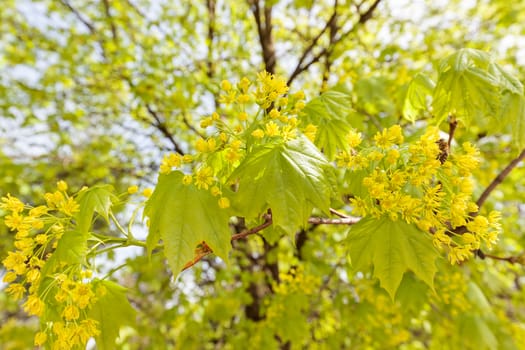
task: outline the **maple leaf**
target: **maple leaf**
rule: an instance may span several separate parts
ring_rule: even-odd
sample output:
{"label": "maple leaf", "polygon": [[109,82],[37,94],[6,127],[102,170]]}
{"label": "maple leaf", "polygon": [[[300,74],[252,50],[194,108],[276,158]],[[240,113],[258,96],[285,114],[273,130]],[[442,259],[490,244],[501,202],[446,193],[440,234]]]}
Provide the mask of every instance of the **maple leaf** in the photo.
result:
{"label": "maple leaf", "polygon": [[183,184],[182,180],[184,173],[177,171],[166,175],[161,175],[155,190],[146,205],[144,213],[150,220],[149,233],[147,239],[147,246],[150,253],[161,238],[164,244],[164,252],[174,275],[178,274],[187,262],[191,261],[194,257],[196,247],[204,241],[213,251],[217,255],[227,262],[228,254],[231,248],[230,240],[231,234],[229,227],[229,212],[219,207],[216,196],[214,198],[208,190],[199,189],[192,184],[188,185]]}
{"label": "maple leaf", "polygon": [[97,296],[97,302],[90,308],[88,316],[98,322],[100,333],[96,338],[97,348],[102,350],[107,349],[114,349],[116,346],[115,341],[119,335],[119,331],[122,326],[127,325],[133,326],[135,322],[136,313],[130,304],[125,294],[125,288],[113,282],[109,281],[96,280],[93,282],[95,289],[102,287],[105,292]]}
{"label": "maple leaf", "polygon": [[348,145],[346,137],[351,128],[350,117],[352,112],[350,94],[341,87],[336,87],[325,92],[319,96],[313,99],[305,106],[301,118],[304,124],[312,124],[318,127],[314,143],[318,148],[323,150],[328,159],[333,159],[338,150],[348,150]]}
{"label": "maple leaf", "polygon": [[420,279],[432,288],[434,276],[437,270],[435,263],[438,253],[434,247],[430,236],[426,233],[419,230],[415,225],[400,221],[393,221],[387,218],[378,219],[366,217],[350,228],[347,238],[352,265],[356,271],[365,271],[371,264],[374,266],[373,273],[379,280],[381,285],[393,299],[405,273],[410,270]]}
{"label": "maple leaf", "polygon": [[298,138],[285,143],[264,145],[253,150],[232,174],[230,180],[239,179],[239,187],[235,200],[235,204],[247,218],[256,218],[270,207],[272,211],[273,224],[280,227],[288,233],[293,234],[300,226],[305,226],[313,208],[318,208],[328,213],[329,209],[332,190],[331,178],[334,178],[330,166],[323,154],[306,138]]}

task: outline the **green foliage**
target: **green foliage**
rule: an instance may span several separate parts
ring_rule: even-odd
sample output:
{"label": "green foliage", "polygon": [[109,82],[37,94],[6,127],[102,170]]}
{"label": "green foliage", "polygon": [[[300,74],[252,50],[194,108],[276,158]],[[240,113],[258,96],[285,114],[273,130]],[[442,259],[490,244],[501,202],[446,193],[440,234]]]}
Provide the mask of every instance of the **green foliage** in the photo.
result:
{"label": "green foliage", "polygon": [[76,230],[67,230],[59,240],[57,244],[57,247],[53,254],[45,264],[42,269],[42,274],[45,276],[59,271],[65,267],[79,265],[85,263],[86,255],[88,247],[84,234]]}
{"label": "green foliage", "polygon": [[95,212],[102,216],[109,223],[109,214],[112,204],[117,200],[113,192],[111,186],[105,185],[101,185],[99,186],[95,186],[79,193],[77,200],[80,206],[80,209],[77,215],[78,225],[81,233],[86,237],[92,224],[93,215]]}
{"label": "green foliage", "polygon": [[[513,136],[515,145],[520,149],[525,145],[525,133],[523,127],[525,116],[523,105],[524,91],[522,83],[514,76],[505,71],[488,53],[473,49],[461,49],[441,61],[438,72],[438,79],[435,85],[430,79],[418,73],[409,85],[403,109],[404,116],[412,121],[426,109],[428,96],[432,95],[432,107],[434,116],[439,124],[448,119],[452,121],[457,120],[463,123],[468,127],[474,125],[484,131],[499,131],[510,132]],[[508,125],[514,126],[508,131]]]}
{"label": "green foliage", "polygon": [[231,248],[229,240],[231,234],[228,224],[229,216],[227,211],[219,207],[215,198],[207,191],[198,188],[194,185],[185,185],[182,181],[184,174],[180,172],[174,172],[167,175],[161,175],[155,190],[148,201],[143,214],[150,219],[150,228],[147,243],[149,253],[155,248],[160,238],[164,244],[164,251],[174,275],[178,274],[186,264],[193,259],[195,250],[199,244],[206,243],[219,257],[228,262],[228,254]]}
{"label": "green foliage", "polygon": [[100,328],[100,335],[96,336],[97,349],[115,349],[115,342],[119,335],[119,331],[123,325],[134,326],[135,323],[136,312],[130,304],[126,296],[126,289],[116,283],[109,281],[94,281],[94,287],[101,293],[98,297],[97,301],[92,307],[89,312],[89,316],[99,322]]}
{"label": "green foliage", "polygon": [[332,160],[338,151],[348,151],[348,145],[346,141],[346,137],[352,125],[350,116],[352,112],[351,103],[351,96],[346,90],[339,87],[336,87],[324,92],[319,96],[311,100],[305,107],[303,111],[304,115],[301,119],[307,124],[312,124],[317,126],[317,131],[314,144],[321,149],[328,159]]}
{"label": "green foliage", "polygon": [[414,76],[413,80],[409,83],[403,108],[403,116],[414,123],[418,116],[422,114],[427,110],[428,100],[430,98],[435,87],[435,83],[423,74],[419,73]]}
{"label": "green foliage", "polygon": [[419,230],[415,225],[400,221],[393,221],[387,218],[376,219],[372,218],[367,218],[362,220],[350,229],[347,238],[347,242],[352,265],[356,271],[366,271],[372,263],[374,277],[378,278],[381,284],[393,299],[405,273],[411,271],[433,289],[433,280],[437,269],[435,262],[438,254],[432,244],[432,240]]}
{"label": "green foliage", "polygon": [[326,159],[306,137],[290,141],[286,143],[265,145],[252,151],[232,174],[231,179],[239,179],[239,189],[236,195],[237,206],[244,216],[251,219],[255,218],[271,207],[274,226],[282,227],[287,233],[292,234],[301,227],[305,227],[314,206],[327,213],[329,209],[332,190],[332,170]]}
{"label": "green foliage", "polygon": [[525,343],[524,236],[525,116],[524,76],[525,4],[495,0],[474,3],[457,0],[405,2],[365,0],[333,1],[293,0],[180,2],[133,0],[95,1],[3,0],[0,15],[0,269],[0,348],[12,350],[33,348],[80,349],[94,340],[99,349],[493,349],[521,349]]}
{"label": "green foliage", "polygon": [[439,69],[439,77],[435,89],[433,99],[433,107],[436,117],[441,122],[451,115],[464,122],[468,125],[475,121],[482,121],[484,117],[497,115],[499,103],[499,89],[497,77],[491,74],[491,62],[489,54],[481,51],[469,49],[463,49],[441,61]]}

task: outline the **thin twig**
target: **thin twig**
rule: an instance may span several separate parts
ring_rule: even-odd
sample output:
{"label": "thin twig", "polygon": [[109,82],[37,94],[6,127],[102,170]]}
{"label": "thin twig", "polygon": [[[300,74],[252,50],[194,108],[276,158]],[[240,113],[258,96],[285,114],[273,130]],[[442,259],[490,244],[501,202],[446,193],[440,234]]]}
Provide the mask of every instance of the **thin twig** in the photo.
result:
{"label": "thin twig", "polygon": [[172,144],[175,151],[176,152],[182,155],[186,154],[185,153],[180,146],[175,140],[173,136],[169,131],[166,126],[161,120],[157,113],[153,110],[149,104],[145,104],[146,108],[149,114],[155,119],[155,123],[151,124],[156,127],[171,143]]}
{"label": "thin twig", "polygon": [[[365,13],[360,13],[359,18],[356,24],[351,27],[350,29],[336,37],[334,33],[330,33],[334,36],[330,43],[330,47],[326,47],[321,50],[318,54],[312,57],[308,63],[304,63],[305,59],[304,58],[302,63],[300,58],[300,60],[298,64],[290,76],[287,82],[289,86],[295,79],[299,75],[303,72],[307,70],[310,66],[317,62],[324,56],[328,55],[333,50],[334,46],[338,44],[357,29],[358,25],[362,25],[372,18],[373,13],[381,1],[382,0],[376,0],[368,9]],[[326,24],[321,35],[331,26],[330,19]],[[313,42],[312,48],[308,47],[305,51],[307,56],[316,44]],[[334,11],[334,19],[331,18],[332,21],[336,21],[335,20],[336,13]]]}
{"label": "thin twig", "polygon": [[266,215],[264,223],[251,229],[246,230],[240,233],[236,234],[231,237],[231,241],[239,240],[248,236],[259,232],[273,223],[272,217],[270,215]]}
{"label": "thin twig", "polygon": [[360,218],[354,217],[340,218],[336,219],[317,217],[311,217],[308,219],[308,223],[316,225],[322,224],[335,225],[352,225],[357,223],[362,219]]}
{"label": "thin twig", "polygon": [[363,24],[367,22],[372,16],[374,11],[377,7],[381,1],[382,0],[376,0],[369,8],[365,13],[361,14],[358,22],[359,24]]}
{"label": "thin twig", "polygon": [[454,136],[455,131],[457,126],[457,121],[454,116],[453,118],[451,115],[450,119],[451,117],[449,124],[449,135],[448,142],[447,142],[449,150],[450,150],[452,141]]}
{"label": "thin twig", "polygon": [[316,46],[319,40],[322,36],[328,29],[332,27],[332,23],[335,22],[337,15],[336,8],[335,4],[333,13],[319,33],[313,38],[311,42],[304,50],[301,56],[298,61],[294,70],[290,76],[286,85],[290,85],[293,81],[300,73],[308,68],[313,62],[311,62],[307,65],[308,67],[303,66],[304,62],[310,53]]}
{"label": "thin twig", "polygon": [[501,257],[484,253],[483,254],[483,259],[485,258],[489,258],[495,260],[501,261],[505,261],[511,264],[515,264],[516,263],[524,265],[523,264],[523,256],[517,256]]}
{"label": "thin twig", "polygon": [[118,42],[118,36],[117,29],[113,20],[111,13],[109,0],[103,0],[105,12],[107,18],[110,24],[112,38],[115,44],[119,43]]}
{"label": "thin twig", "polygon": [[487,199],[490,194],[509,174],[525,157],[525,149],[523,149],[519,156],[511,161],[494,179],[484,191],[479,198],[476,203],[479,209],[481,207]]}
{"label": "thin twig", "polygon": [[[316,217],[311,217],[307,220],[311,224],[322,224],[345,225],[352,225],[359,222],[360,218],[352,217],[343,217],[339,219],[335,219]],[[272,216],[269,214],[264,215],[265,221],[261,224],[257,226],[250,229],[245,230],[240,233],[232,235],[231,240],[232,241],[238,240],[257,233],[273,224]],[[181,271],[184,271],[189,268],[193,266],[205,257],[214,251],[204,242],[202,242],[201,245],[197,251],[195,256],[192,260],[185,264]]]}
{"label": "thin twig", "polygon": [[67,0],[60,0],[60,2],[72,12],[78,20],[82,23],[87,27],[91,34],[96,34],[96,30],[93,24],[92,24],[81,15]]}
{"label": "thin twig", "polygon": [[190,123],[184,112],[182,115],[182,117],[183,123],[192,131],[197,135],[202,138],[206,138],[207,137],[194,126]]}
{"label": "thin twig", "polygon": [[[259,232],[272,224],[272,219],[271,215],[266,215],[265,220],[262,224],[255,227],[234,235],[231,238],[231,242]],[[181,271],[184,271],[189,268],[193,266],[209,254],[213,253],[213,250],[204,242],[202,242],[201,246],[197,252],[195,257],[192,260],[185,264]]]}
{"label": "thin twig", "polygon": [[348,218],[349,216],[336,210],[332,208],[329,209],[330,213],[331,213],[342,218]]}

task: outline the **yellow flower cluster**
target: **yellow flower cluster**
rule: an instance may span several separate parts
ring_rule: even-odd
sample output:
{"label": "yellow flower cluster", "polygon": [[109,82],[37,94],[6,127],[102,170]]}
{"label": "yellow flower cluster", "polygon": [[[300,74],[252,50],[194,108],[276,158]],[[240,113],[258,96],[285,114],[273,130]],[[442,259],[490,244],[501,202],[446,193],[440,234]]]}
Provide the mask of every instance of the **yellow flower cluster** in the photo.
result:
{"label": "yellow flower cluster", "polygon": [[473,145],[466,142],[458,152],[450,155],[440,146],[439,129],[430,127],[417,141],[407,145],[403,143],[404,139],[400,126],[396,125],[374,135],[374,144],[369,147],[361,147],[361,135],[352,130],[347,139],[352,150],[338,154],[336,159],[338,166],[350,169],[362,186],[362,192],[350,200],[355,213],[362,216],[387,217],[394,221],[401,220],[415,224],[422,230],[433,234],[433,241],[436,247],[447,249],[449,259],[452,264],[460,262],[472,256],[474,251],[483,243],[490,247],[496,242],[500,226],[498,212],[492,212],[487,216],[477,215],[478,207],[472,200],[473,184],[470,173],[479,165],[479,153]]}
{"label": "yellow flower cluster", "polygon": [[[322,280],[319,277],[309,274],[304,270],[303,266],[300,265],[286,272],[281,272],[279,275],[279,282],[274,281],[272,284],[272,288],[274,292],[271,299],[266,299],[265,303],[267,307],[266,312],[266,320],[272,324],[288,313],[286,306],[288,304],[287,300],[290,298],[304,298],[309,295],[314,295],[318,293],[321,287]],[[305,298],[305,307],[307,306]]]}
{"label": "yellow flower cluster", "polygon": [[[97,296],[101,296],[105,294],[105,287],[99,287],[95,292],[91,283],[83,283],[81,279],[59,273],[54,276],[52,284],[48,288],[49,293],[54,292],[53,310],[61,316],[61,321],[45,322],[45,328],[35,336],[35,345],[42,345],[49,341],[52,349],[71,349],[79,346],[84,346],[89,339],[100,334],[97,321],[86,316],[89,309],[97,300]],[[80,274],[86,276],[86,272]]]}
{"label": "yellow flower cluster", "polygon": [[[361,341],[373,348],[396,348],[401,344],[410,340],[411,336],[410,332],[405,329],[405,324],[406,320],[403,317],[402,305],[399,303],[393,303],[390,297],[375,285],[375,281],[370,279],[366,280],[362,280],[356,286],[356,296],[360,304],[365,305],[373,310],[372,312],[367,312],[361,324],[356,326],[360,329],[357,334]],[[383,340],[371,337],[370,334],[374,334],[374,330],[380,330],[385,336]]]}
{"label": "yellow flower cluster", "polygon": [[257,75],[257,80],[259,84],[255,93],[255,99],[257,103],[264,109],[268,108],[281,96],[288,92],[288,87],[284,78],[276,76],[264,71]]}
{"label": "yellow flower cluster", "polygon": [[465,281],[465,277],[462,272],[456,270],[455,272],[443,273],[437,275],[436,282],[439,283],[439,293],[430,293],[430,298],[435,301],[437,305],[443,304],[451,306],[449,308],[451,315],[455,317],[471,308],[471,304],[468,299],[467,296],[468,283]]}
{"label": "yellow flower cluster", "polygon": [[[197,139],[193,146],[196,151],[194,155],[181,155],[173,153],[164,156],[160,166],[160,174],[168,174],[175,169],[188,173],[183,179],[183,183],[187,185],[193,184],[200,189],[209,190],[213,188],[221,188],[221,182],[230,170],[234,168],[253,147],[267,143],[285,142],[296,137],[298,133],[298,123],[297,115],[305,105],[303,91],[288,95],[288,88],[284,79],[265,72],[258,73],[256,83],[244,77],[235,85],[226,80],[222,81],[220,85],[222,90],[219,101],[230,109],[223,113],[215,112],[201,120],[200,127],[214,131],[211,136]],[[308,125],[302,132],[312,140],[315,138],[316,126]],[[258,104],[259,112],[253,119],[249,118],[250,103]],[[228,198],[219,196],[218,205],[222,208],[227,208],[230,204]],[[221,191],[211,191],[214,196],[222,195]]]}
{"label": "yellow flower cluster", "polygon": [[40,286],[43,279],[50,276],[42,276],[41,271],[52,256],[58,242],[68,227],[74,224],[70,217],[79,210],[79,206],[75,199],[67,193],[68,185],[63,181],[58,181],[56,192],[44,194],[47,205],[34,207],[27,205],[9,194],[1,199],[0,208],[7,213],[4,220],[5,225],[15,233],[15,251],[8,252],[7,256],[2,262],[7,271],[2,281],[10,284],[5,291],[16,300],[27,298],[23,305],[24,311],[30,315],[44,317],[48,303],[53,303],[52,307],[62,318],[62,322],[42,323],[46,328],[35,336],[35,345],[39,346],[52,339],[54,349],[71,349],[78,345],[84,346],[88,339],[98,334],[96,321],[86,318],[86,311],[96,300],[95,295],[90,285],[81,282],[89,273],[85,271],[81,272],[79,266],[69,270],[68,274],[57,274],[52,281],[42,292]]}
{"label": "yellow flower cluster", "polygon": [[311,295],[317,293],[320,287],[321,282],[320,278],[310,274],[305,273],[303,266],[298,266],[291,271],[285,272],[281,272],[279,275],[279,284],[275,283],[273,287],[274,293],[277,294],[286,295],[296,293],[301,293],[307,295]]}

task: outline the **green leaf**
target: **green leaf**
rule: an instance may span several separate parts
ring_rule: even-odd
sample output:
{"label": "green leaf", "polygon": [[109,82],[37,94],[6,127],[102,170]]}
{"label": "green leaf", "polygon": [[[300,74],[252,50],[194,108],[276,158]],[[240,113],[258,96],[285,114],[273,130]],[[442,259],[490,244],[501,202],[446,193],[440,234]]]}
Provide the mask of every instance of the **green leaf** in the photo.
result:
{"label": "green leaf", "polygon": [[130,304],[126,296],[126,289],[112,281],[93,281],[98,298],[95,304],[90,308],[88,316],[89,317],[99,322],[100,334],[96,337],[97,349],[103,350],[108,349],[115,349],[115,342],[119,335],[120,328],[125,325],[134,326],[135,324],[136,313]]}
{"label": "green leaf", "polygon": [[418,313],[422,310],[424,306],[428,301],[428,286],[422,282],[412,273],[409,272],[404,274],[403,278],[398,288],[396,293],[395,300],[399,302],[403,307],[403,311],[409,313]]}
{"label": "green leaf", "polygon": [[492,325],[485,320],[481,315],[464,314],[459,316],[457,327],[458,333],[461,334],[460,341],[465,348],[470,349],[499,349],[498,345],[498,341],[492,330]]}
{"label": "green leaf", "polygon": [[355,87],[355,92],[357,96],[359,108],[363,110],[364,112],[372,115],[376,115],[383,112],[389,115],[393,114],[395,111],[395,102],[392,98],[388,90],[388,88],[391,84],[385,76],[374,76],[363,78],[357,81]]}
{"label": "green leaf", "polygon": [[501,120],[498,129],[505,127],[510,127],[514,142],[519,150],[525,148],[525,98],[521,95],[512,93],[508,93],[503,95],[501,112],[498,119]]}
{"label": "green leaf", "polygon": [[409,84],[403,106],[403,116],[412,122],[415,122],[418,116],[419,116],[428,109],[427,98],[431,97],[436,84],[428,77],[418,72]]}
{"label": "green leaf", "polygon": [[346,141],[346,137],[351,127],[350,116],[352,112],[351,103],[351,95],[340,88],[336,87],[325,92],[308,103],[303,110],[304,113],[301,118],[305,125],[312,124],[318,126],[316,137],[314,144],[326,155],[328,159],[333,159],[338,150],[348,150],[348,146]]}
{"label": "green leaf", "polygon": [[489,67],[489,72],[493,75],[499,78],[499,84],[503,91],[507,91],[516,94],[523,94],[523,90],[524,88],[522,83],[514,76],[510,74],[506,71],[500,66],[498,64],[492,63]]}
{"label": "green leaf", "polygon": [[368,268],[371,263],[374,267],[374,276],[378,278],[382,287],[388,292],[393,300],[405,272],[410,270],[420,279],[433,289],[434,276],[436,271],[435,260],[438,254],[433,245],[431,238],[428,234],[421,231],[414,225],[401,221],[392,221],[387,218],[365,218],[350,228],[347,238],[352,265],[356,271],[362,271]]}
{"label": "green leaf", "polygon": [[484,117],[497,115],[499,106],[499,79],[488,71],[491,60],[488,54],[479,50],[463,49],[441,61],[439,75],[433,98],[433,105],[434,114],[439,124],[451,114],[468,125],[474,121],[478,122]]}
{"label": "green leaf", "polygon": [[87,240],[84,234],[78,231],[72,230],[64,233],[58,242],[56,249],[43,267],[41,272],[43,276],[54,273],[56,271],[63,269],[64,266],[79,264],[83,263],[87,252]]}
{"label": "green leaf", "polygon": [[283,144],[277,144],[265,145],[255,149],[247,156],[229,178],[233,180],[239,179],[239,187],[236,197],[236,205],[248,219],[256,218],[270,207],[272,211],[273,224],[280,227],[289,234],[293,234],[300,226],[305,226],[313,208],[316,207],[328,213],[329,209],[332,187],[330,180],[333,176],[331,168],[323,154],[306,138],[298,138]]}
{"label": "green leaf", "polygon": [[186,185],[182,184],[183,173],[177,171],[166,175],[160,175],[157,185],[145,208],[144,215],[150,219],[149,234],[147,238],[147,245],[150,252],[156,245],[161,238],[164,244],[164,252],[174,275],[178,274],[187,262],[191,261],[194,257],[195,248],[204,241],[213,251],[217,255],[228,262],[228,254],[231,248],[230,240],[231,234],[229,227],[229,211],[219,207],[217,198],[212,196],[209,191],[199,189],[194,185]]}
{"label": "green leaf", "polygon": [[80,232],[87,234],[91,226],[93,215],[96,212],[102,216],[109,223],[109,214],[112,203],[116,201],[116,197],[113,193],[113,188],[109,185],[99,185],[80,192],[76,200],[79,203],[80,207],[79,211],[76,216]]}

